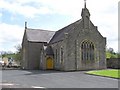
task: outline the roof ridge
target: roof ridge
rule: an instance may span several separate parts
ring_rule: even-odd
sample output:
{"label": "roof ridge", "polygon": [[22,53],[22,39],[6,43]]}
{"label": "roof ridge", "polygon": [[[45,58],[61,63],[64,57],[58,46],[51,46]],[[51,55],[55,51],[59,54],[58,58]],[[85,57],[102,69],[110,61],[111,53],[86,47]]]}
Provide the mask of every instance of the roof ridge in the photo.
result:
{"label": "roof ridge", "polygon": [[28,41],[35,42],[49,42],[49,38],[50,40],[51,38],[55,33],[55,31],[50,31],[37,29],[33,29],[27,28],[29,29],[25,29],[27,30],[26,34]]}
{"label": "roof ridge", "polygon": [[42,29],[38,29],[30,28],[25,29],[28,30],[32,30],[43,31],[55,32],[57,31],[46,30]]}
{"label": "roof ridge", "polygon": [[[80,19],[76,21],[68,25],[67,25],[64,27],[58,30],[59,31],[63,30],[63,29],[67,28],[77,22],[81,20],[82,19]],[[56,32],[57,32],[57,31],[56,30]]]}

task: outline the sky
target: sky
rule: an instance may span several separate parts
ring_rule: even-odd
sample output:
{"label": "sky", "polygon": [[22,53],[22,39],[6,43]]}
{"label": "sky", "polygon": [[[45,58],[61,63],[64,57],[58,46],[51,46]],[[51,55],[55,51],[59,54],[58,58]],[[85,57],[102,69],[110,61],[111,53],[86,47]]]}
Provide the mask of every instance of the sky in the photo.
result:
{"label": "sky", "polygon": [[[0,0],[0,51],[9,51],[16,52],[16,50],[15,46],[16,46],[22,43],[22,40],[24,32],[24,24],[26,20],[27,22],[27,27],[30,28],[39,29],[43,29],[47,30],[56,31],[80,19],[81,19],[81,11],[84,6],[84,0]],[[107,48],[113,48],[115,52],[118,52],[118,1],[120,0],[87,0],[87,7],[89,10],[91,15],[90,18],[94,25],[99,27],[98,28],[99,32],[105,37],[107,38]]]}

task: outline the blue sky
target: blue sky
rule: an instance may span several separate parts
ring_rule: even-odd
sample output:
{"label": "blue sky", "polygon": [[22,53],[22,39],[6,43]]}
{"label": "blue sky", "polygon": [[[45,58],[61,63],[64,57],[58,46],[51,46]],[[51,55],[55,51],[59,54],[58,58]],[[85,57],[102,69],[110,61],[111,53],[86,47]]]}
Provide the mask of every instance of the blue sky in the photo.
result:
{"label": "blue sky", "polygon": [[[27,21],[27,25],[29,28],[42,29],[54,31],[56,31],[66,26],[71,23],[72,23],[81,18],[81,11],[84,6],[84,0],[0,0],[0,45],[0,51],[11,51],[15,52],[16,51],[15,46],[19,44],[21,44],[23,36],[24,30],[24,22]],[[118,50],[118,1],[120,0],[87,0],[87,7],[89,10],[91,14],[90,20],[93,22],[95,26],[98,26],[98,29],[103,36],[106,37],[107,37],[107,46],[108,48],[111,47],[116,51]]]}

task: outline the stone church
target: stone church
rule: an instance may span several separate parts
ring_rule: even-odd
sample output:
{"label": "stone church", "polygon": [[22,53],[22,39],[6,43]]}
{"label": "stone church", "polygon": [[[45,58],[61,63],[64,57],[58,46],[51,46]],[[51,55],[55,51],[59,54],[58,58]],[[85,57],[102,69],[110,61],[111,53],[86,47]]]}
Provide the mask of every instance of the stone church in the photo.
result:
{"label": "stone church", "polygon": [[105,54],[106,46],[106,38],[102,36],[98,30],[97,26],[94,25],[90,19],[90,13],[88,9],[86,7],[86,1],[82,10],[81,15],[82,18],[75,22],[55,32],[56,31],[50,31],[46,30],[36,29],[27,28],[26,24],[25,26],[25,30],[22,43],[22,62],[21,64],[23,69],[33,69],[52,70],[50,69],[65,71],[87,70],[101,69],[105,69],[106,67],[106,58]]}

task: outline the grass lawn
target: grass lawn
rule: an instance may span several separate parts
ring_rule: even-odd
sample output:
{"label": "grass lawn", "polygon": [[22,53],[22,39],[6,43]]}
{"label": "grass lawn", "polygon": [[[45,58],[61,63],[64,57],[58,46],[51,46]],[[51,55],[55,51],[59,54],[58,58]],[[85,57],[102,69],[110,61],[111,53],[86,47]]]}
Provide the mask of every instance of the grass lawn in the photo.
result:
{"label": "grass lawn", "polygon": [[99,70],[89,71],[85,73],[88,74],[95,75],[108,77],[115,78],[120,78],[120,70],[116,69],[108,69],[104,70]]}

